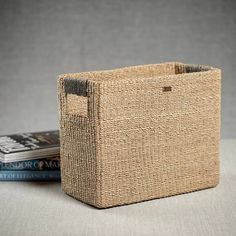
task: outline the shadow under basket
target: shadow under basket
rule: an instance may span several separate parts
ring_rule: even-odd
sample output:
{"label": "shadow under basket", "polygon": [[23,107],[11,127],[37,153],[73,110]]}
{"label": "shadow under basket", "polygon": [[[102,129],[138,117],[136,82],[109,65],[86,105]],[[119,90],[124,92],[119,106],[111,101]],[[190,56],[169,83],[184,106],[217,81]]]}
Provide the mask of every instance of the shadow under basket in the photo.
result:
{"label": "shadow under basket", "polygon": [[207,66],[191,65],[174,62],[168,63],[136,66],[104,71],[86,72],[60,75],[58,81],[58,88],[60,123],[61,162],[62,188],[68,194],[81,201],[99,208],[104,208],[184,193],[216,186],[219,181],[219,152],[220,130],[220,102],[221,70]]}

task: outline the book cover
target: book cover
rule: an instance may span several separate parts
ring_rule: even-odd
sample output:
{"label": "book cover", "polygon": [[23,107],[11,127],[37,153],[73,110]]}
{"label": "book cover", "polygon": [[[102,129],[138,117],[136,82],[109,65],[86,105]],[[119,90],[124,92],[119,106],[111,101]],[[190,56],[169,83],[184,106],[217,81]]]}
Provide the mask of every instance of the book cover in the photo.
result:
{"label": "book cover", "polygon": [[5,170],[46,170],[60,170],[60,160],[58,156],[57,157],[43,158],[44,159],[28,160],[24,161],[10,162],[6,163],[0,162],[0,171]]}
{"label": "book cover", "polygon": [[3,162],[10,162],[42,158],[52,156],[59,155],[59,133],[58,129],[53,131],[49,131],[30,133],[24,133],[8,135],[0,136],[0,160]]}
{"label": "book cover", "polygon": [[59,170],[47,171],[23,171],[25,170],[17,171],[10,171],[4,170],[6,171],[0,171],[0,181],[58,181],[61,179],[60,172]]}

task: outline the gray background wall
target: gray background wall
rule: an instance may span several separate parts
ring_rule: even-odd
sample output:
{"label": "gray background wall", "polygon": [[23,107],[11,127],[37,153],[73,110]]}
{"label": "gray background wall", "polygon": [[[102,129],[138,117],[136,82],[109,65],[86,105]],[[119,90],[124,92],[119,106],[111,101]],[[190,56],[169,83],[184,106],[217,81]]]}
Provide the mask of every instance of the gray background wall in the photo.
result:
{"label": "gray background wall", "polygon": [[223,69],[222,92],[222,138],[231,138],[236,137],[236,112],[235,108],[236,100],[236,44],[236,2],[232,0],[201,0],[193,1],[185,0],[181,1],[127,0],[96,0],[79,1],[5,0],[0,0],[0,134],[28,131],[37,131],[58,128],[56,85],[57,75],[61,73],[106,69],[137,64],[156,63],[175,60],[183,62],[212,65]]}

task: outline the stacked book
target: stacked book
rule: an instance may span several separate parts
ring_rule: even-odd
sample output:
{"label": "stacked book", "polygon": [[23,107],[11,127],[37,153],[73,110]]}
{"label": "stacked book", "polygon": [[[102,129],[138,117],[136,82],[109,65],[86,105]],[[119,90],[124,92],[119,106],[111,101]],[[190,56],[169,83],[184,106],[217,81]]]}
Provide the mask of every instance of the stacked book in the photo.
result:
{"label": "stacked book", "polygon": [[19,134],[9,135],[0,136],[0,181],[55,181],[60,180],[60,167],[59,144],[59,130],[51,131],[32,133],[23,133]]}

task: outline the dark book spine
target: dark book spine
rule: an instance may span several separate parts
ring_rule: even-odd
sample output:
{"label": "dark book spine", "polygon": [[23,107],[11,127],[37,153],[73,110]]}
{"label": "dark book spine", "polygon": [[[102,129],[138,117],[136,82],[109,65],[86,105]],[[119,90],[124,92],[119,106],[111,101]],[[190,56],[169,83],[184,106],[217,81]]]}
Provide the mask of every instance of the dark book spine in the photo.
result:
{"label": "dark book spine", "polygon": [[0,171],[0,181],[58,181],[61,179],[59,170],[56,170],[52,171]]}
{"label": "dark book spine", "polygon": [[48,159],[41,159],[24,161],[12,162],[6,163],[0,162],[0,171],[3,170],[43,170],[60,170],[60,162],[59,158],[50,158],[52,159],[46,158]]}

